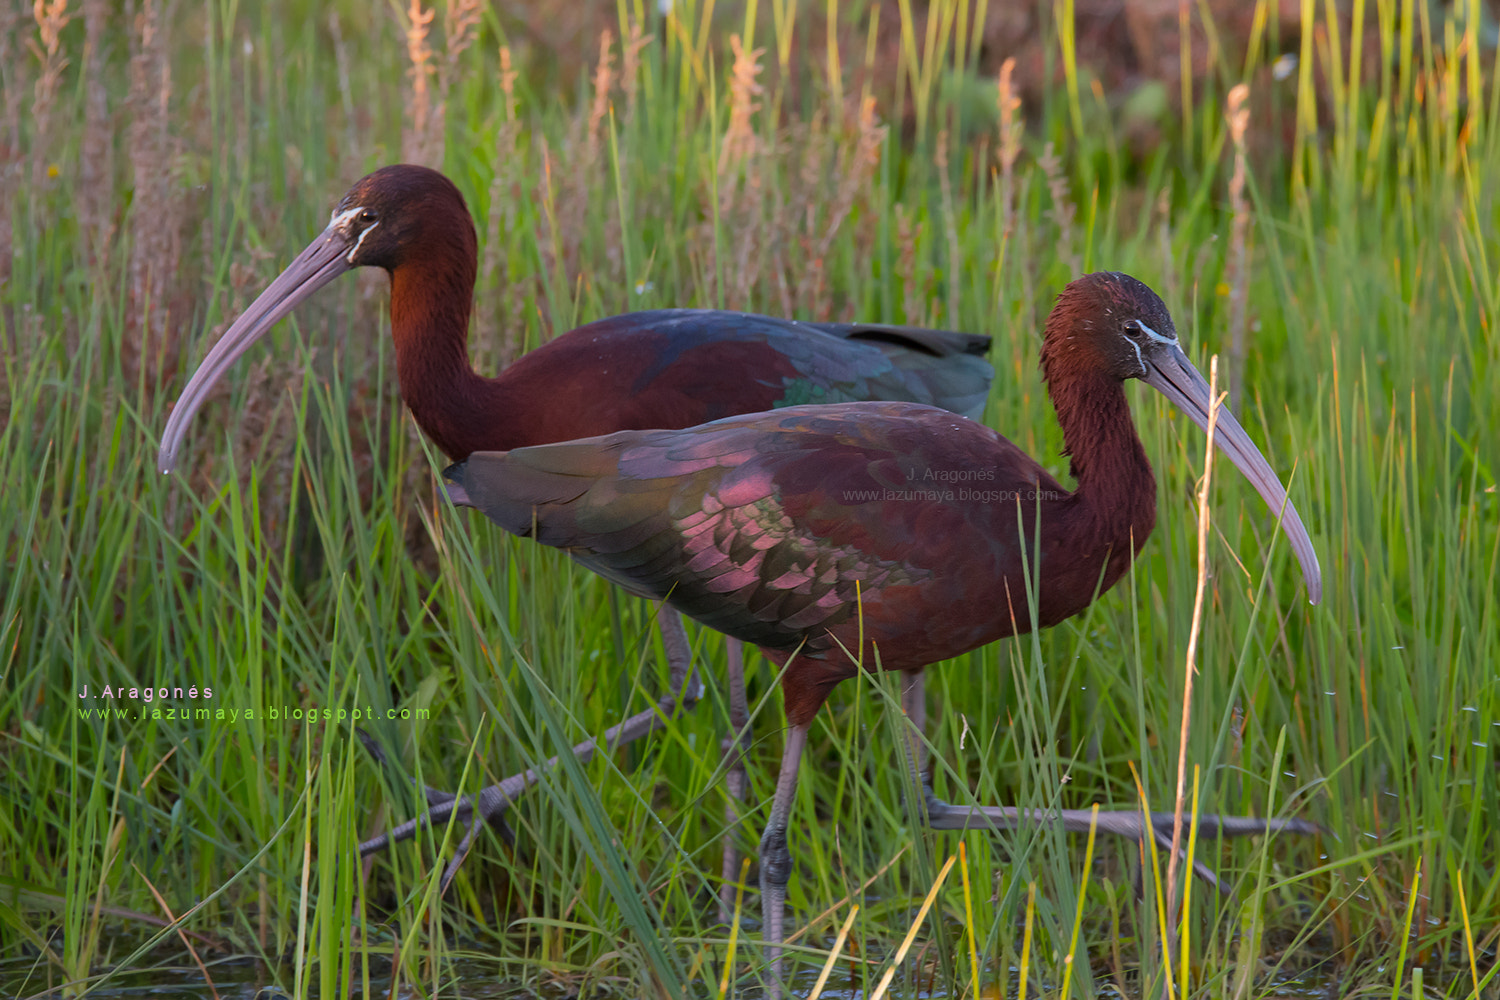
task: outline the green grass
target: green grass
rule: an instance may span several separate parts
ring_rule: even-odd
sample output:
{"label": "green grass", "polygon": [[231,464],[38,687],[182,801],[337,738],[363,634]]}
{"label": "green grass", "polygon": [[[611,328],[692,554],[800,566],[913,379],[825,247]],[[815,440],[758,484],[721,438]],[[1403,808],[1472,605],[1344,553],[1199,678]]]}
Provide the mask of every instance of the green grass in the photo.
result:
{"label": "green grass", "polygon": [[[587,319],[671,304],[940,325],[994,334],[997,380],[985,419],[1063,477],[1060,440],[1035,363],[1042,317],[1076,268],[1128,270],[1162,292],[1199,367],[1228,348],[1235,283],[1224,94],[1243,78],[1252,84],[1246,337],[1238,415],[1290,486],[1323,560],[1325,603],[1313,609],[1259,499],[1224,465],[1215,472],[1209,587],[1187,750],[1205,811],[1306,815],[1329,834],[1195,847],[1236,891],[1220,900],[1197,885],[1180,927],[1184,966],[1164,961],[1159,857],[1043,831],[1004,837],[923,833],[910,822],[892,680],[846,682],[815,724],[796,804],[791,909],[808,989],[850,907],[860,908],[828,989],[873,988],[960,840],[969,882],[950,872],[895,979],[896,994],[1068,995],[1275,996],[1297,975],[1347,996],[1494,996],[1500,904],[1500,509],[1493,444],[1500,429],[1499,114],[1495,52],[1465,33],[1477,4],[1365,3],[1380,49],[1362,51],[1309,0],[1300,32],[1262,2],[1252,50],[1217,49],[1181,114],[1164,104],[1146,149],[1125,134],[1122,103],[1059,38],[1064,3],[1038,13],[1058,83],[1029,115],[1010,207],[997,174],[993,69],[976,70],[983,7],[835,4],[751,4],[680,4],[675,24],[652,15],[631,93],[617,83],[597,122],[590,83],[493,13],[450,72],[441,164],[469,198],[484,246],[473,354],[481,371]],[[214,334],[317,232],[348,183],[400,155],[409,63],[391,9],[345,3],[335,30],[321,4],[179,6],[162,30],[171,71],[165,120],[150,117],[161,79],[122,18],[106,15],[90,56],[81,17],[60,31],[50,107],[33,87],[49,64],[14,40],[6,65],[8,276],[0,290],[0,400],[0,985],[21,996],[119,988],[122,972],[187,983],[232,955],[256,962],[209,973],[322,996],[402,988],[453,997],[483,978],[594,996],[716,996],[731,945],[713,919],[724,796],[717,755],[727,716],[716,685],[695,713],[617,754],[552,772],[511,812],[515,848],[486,835],[449,895],[436,896],[438,831],[359,868],[354,845],[418,808],[401,777],[378,774],[343,720],[153,719],[156,708],[373,710],[371,730],[421,781],[474,791],[653,703],[667,680],[650,606],[440,500],[438,469],[397,396],[379,275],[343,279],[279,327],[194,425],[177,476],[155,473],[155,448],[169,404]],[[1159,477],[1159,525],[1131,575],[1077,619],[929,670],[930,728],[941,794],[958,801],[1123,806],[1171,807],[1196,558],[1193,494],[1204,438],[1153,394],[1134,392],[1138,425]],[[750,811],[735,833],[753,854],[774,780],[784,722],[771,669],[754,659]],[[729,33],[766,47],[748,158],[720,163],[731,106]],[[212,688],[213,699],[79,701],[103,686]],[[890,132],[862,171],[856,103],[867,91]],[[736,992],[756,989],[759,935],[750,921],[735,943]],[[495,53],[504,40],[515,49],[517,118],[508,117]],[[1301,38],[1299,76],[1274,83],[1275,40]],[[723,663],[721,637],[694,631],[704,664]],[[129,122],[158,122],[168,141],[153,148]],[[1038,163],[1048,141],[1061,159],[1053,188]],[[100,144],[113,152],[103,183],[90,167]]]}

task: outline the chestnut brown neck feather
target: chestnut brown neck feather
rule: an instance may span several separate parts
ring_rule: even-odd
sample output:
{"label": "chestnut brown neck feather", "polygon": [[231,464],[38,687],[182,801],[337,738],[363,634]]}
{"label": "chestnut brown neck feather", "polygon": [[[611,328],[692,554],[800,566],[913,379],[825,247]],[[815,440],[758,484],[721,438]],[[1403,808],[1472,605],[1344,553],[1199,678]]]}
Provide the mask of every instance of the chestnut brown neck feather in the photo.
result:
{"label": "chestnut brown neck feather", "polygon": [[1070,337],[1050,321],[1043,349],[1043,369],[1071,463],[1071,471],[1078,484],[1073,499],[1085,512],[1084,521],[1106,541],[1122,550],[1139,551],[1154,526],[1156,514],[1156,487],[1154,475],[1136,431],[1122,382],[1107,371],[1097,353],[1087,347],[1093,337],[1074,328]]}
{"label": "chestnut brown neck feather", "polygon": [[470,240],[436,244],[428,242],[391,270],[391,322],[401,394],[425,434],[447,455],[457,461],[478,450],[504,450],[512,446],[502,435],[521,415],[510,412],[515,401],[496,381],[475,373],[468,358],[467,335],[476,271],[476,256],[471,226],[464,220]]}

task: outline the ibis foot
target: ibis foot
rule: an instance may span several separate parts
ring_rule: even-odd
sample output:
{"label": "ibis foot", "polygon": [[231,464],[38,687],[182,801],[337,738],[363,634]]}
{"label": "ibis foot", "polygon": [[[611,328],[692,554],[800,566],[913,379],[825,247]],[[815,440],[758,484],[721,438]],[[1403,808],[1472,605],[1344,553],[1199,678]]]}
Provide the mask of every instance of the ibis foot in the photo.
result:
{"label": "ibis foot", "polygon": [[[515,845],[514,833],[504,819],[504,810],[507,803],[486,807],[485,794],[502,790],[503,782],[483,790],[476,796],[459,797],[452,793],[426,785],[421,786],[429,810],[416,820],[410,821],[392,830],[363,842],[360,846],[361,857],[381,851],[395,842],[410,838],[422,823],[435,827],[456,813],[459,822],[466,822],[474,815],[476,799],[480,800],[480,817],[492,825],[507,845]],[[382,768],[390,766],[389,758],[377,742],[363,728],[356,728],[356,733],[367,751]]]}
{"label": "ibis foot", "polygon": [[[487,787],[476,794],[461,797],[424,786],[429,808],[426,813],[361,843],[359,850],[362,857],[384,850],[394,843],[411,838],[423,826],[435,829],[453,817],[456,822],[467,824],[467,828],[442,879],[441,890],[446,891],[484,823],[493,826],[509,844],[515,840],[504,818],[505,812],[522,793],[537,781],[541,772],[557,765],[560,756],[554,756],[538,768],[528,769]],[[607,730],[601,738],[590,738],[574,746],[571,751],[581,764],[590,761],[601,743],[613,749],[662,727],[678,707],[677,698],[667,695],[652,707]],[[693,703],[684,702],[684,707],[691,708]],[[368,737],[364,737],[367,747],[371,745]]]}
{"label": "ibis foot", "polygon": [[[1165,851],[1171,851],[1175,814],[1157,811],[1149,814],[1149,825],[1141,810],[1102,810],[1095,815],[1091,810],[1059,810],[1040,808],[957,806],[941,800],[933,793],[924,733],[926,720],[924,672],[911,670],[903,677],[902,706],[910,727],[910,750],[908,761],[923,792],[927,826],[936,830],[962,830],[973,829],[1012,830],[1031,825],[1059,824],[1067,832],[1086,834],[1092,829],[1143,842],[1148,833]],[[1208,815],[1196,817],[1198,837],[1230,837],[1277,833],[1311,834],[1322,832],[1322,827],[1307,820]],[[1209,868],[1195,858],[1193,865],[1196,875],[1223,893],[1227,889]],[[1193,818],[1184,814],[1184,834],[1192,830]]]}
{"label": "ibis foot", "polygon": [[[1149,834],[1164,850],[1171,851],[1175,814],[1162,812],[1149,813],[1149,819],[1139,810],[1101,810],[1097,814],[1089,810],[1003,807],[999,806],[956,806],[936,798],[924,775],[923,782],[928,827],[939,830],[961,830],[976,829],[1011,830],[1031,825],[1057,824],[1070,833],[1087,833],[1092,829],[1142,842]],[[1235,837],[1279,832],[1309,834],[1320,832],[1322,828],[1306,820],[1201,814],[1196,819],[1198,837]],[[1201,861],[1193,859],[1194,872],[1207,883],[1223,893],[1228,889]],[[1183,815],[1184,833],[1191,831],[1194,820],[1190,815]]]}
{"label": "ibis foot", "polygon": [[[487,787],[476,794],[462,797],[424,786],[429,808],[426,813],[359,844],[361,858],[381,851],[400,841],[412,838],[423,825],[433,829],[451,818],[468,826],[442,878],[440,889],[445,892],[460,868],[483,824],[494,826],[509,844],[514,838],[503,816],[512,803],[539,778],[540,773],[555,766],[561,758],[554,756],[537,768],[528,769]],[[570,751],[582,764],[590,761],[602,742],[610,751],[663,727],[680,707],[690,711],[702,697],[702,684],[691,667],[691,654],[680,614],[664,606],[659,621],[671,669],[671,690],[653,706],[608,729],[600,736],[577,743]],[[368,735],[359,733],[367,749],[382,765],[387,762],[386,756]]]}
{"label": "ibis foot", "polygon": [[790,876],[792,861],[787,838],[787,828],[798,779],[798,771],[810,724],[793,724],[787,731],[781,766],[769,816],[760,845],[760,872],[763,937],[769,970],[766,996],[772,1000],[780,1000],[782,993],[782,945],[785,939],[784,920],[786,889]]}

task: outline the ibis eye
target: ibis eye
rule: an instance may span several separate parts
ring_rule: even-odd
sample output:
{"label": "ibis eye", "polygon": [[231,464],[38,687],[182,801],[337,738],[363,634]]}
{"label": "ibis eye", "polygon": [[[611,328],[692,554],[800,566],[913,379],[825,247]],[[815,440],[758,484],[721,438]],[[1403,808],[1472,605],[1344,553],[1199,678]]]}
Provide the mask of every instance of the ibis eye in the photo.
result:
{"label": "ibis eye", "polygon": [[376,222],[379,219],[377,213],[371,209],[366,208],[361,210],[358,218],[360,223],[366,225]]}

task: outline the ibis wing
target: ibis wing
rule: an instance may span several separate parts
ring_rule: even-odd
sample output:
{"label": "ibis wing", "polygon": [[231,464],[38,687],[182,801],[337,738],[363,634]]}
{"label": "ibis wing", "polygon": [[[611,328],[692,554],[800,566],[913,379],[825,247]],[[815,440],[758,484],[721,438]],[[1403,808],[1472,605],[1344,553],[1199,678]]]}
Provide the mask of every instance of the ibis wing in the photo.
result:
{"label": "ibis wing", "polygon": [[467,502],[510,531],[563,550],[584,565],[636,594],[665,600],[704,623],[750,642],[775,647],[796,643],[800,630],[841,614],[846,593],[832,572],[793,585],[788,572],[817,562],[817,539],[798,536],[778,499],[772,469],[753,425],[702,433],[653,431],[620,433],[583,441],[497,453],[478,453],[447,471]]}
{"label": "ibis wing", "polygon": [[900,351],[925,354],[935,357],[956,357],[962,355],[985,356],[993,343],[990,336],[953,331],[876,323],[842,323],[810,322],[805,325],[842,339],[885,344]]}
{"label": "ibis wing", "polygon": [[987,336],[873,324],[818,324],[738,312],[676,309],[623,314],[583,326],[552,343],[579,348],[576,357],[607,359],[612,377],[625,378],[636,405],[624,407],[620,429],[684,426],[658,417],[663,401],[676,401],[669,411],[698,414],[697,424],[743,412],[804,404],[884,400],[920,402],[977,417],[988,395],[994,371],[983,356],[991,341]]}
{"label": "ibis wing", "polygon": [[[951,413],[912,403],[865,403],[783,409],[674,431],[635,431],[502,453],[477,453],[447,472],[464,499],[510,531],[562,549],[587,567],[641,595],[665,599],[699,621],[749,642],[773,648],[827,644],[828,632],[856,615],[856,601],[895,591],[936,607],[965,584],[953,571],[958,551],[971,556],[995,534],[985,521],[995,516],[995,504],[963,502],[957,490],[932,488],[966,471],[978,473],[1012,462],[1020,452],[993,431]],[[1001,557],[981,552],[967,563],[992,576],[1002,570],[984,562]]]}
{"label": "ibis wing", "polygon": [[903,400],[928,404],[978,419],[987,399],[995,370],[984,357],[992,340],[987,336],[948,331],[878,324],[796,324],[830,335],[828,340],[803,335],[796,345],[784,349],[795,357],[802,379],[788,385],[788,394],[781,405],[805,403],[871,400]]}

